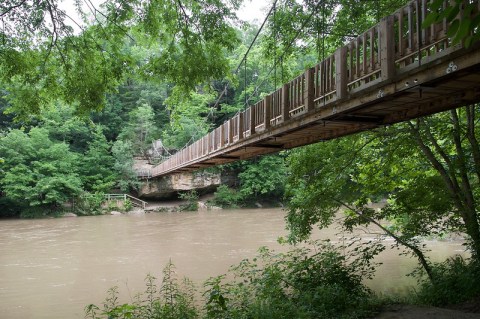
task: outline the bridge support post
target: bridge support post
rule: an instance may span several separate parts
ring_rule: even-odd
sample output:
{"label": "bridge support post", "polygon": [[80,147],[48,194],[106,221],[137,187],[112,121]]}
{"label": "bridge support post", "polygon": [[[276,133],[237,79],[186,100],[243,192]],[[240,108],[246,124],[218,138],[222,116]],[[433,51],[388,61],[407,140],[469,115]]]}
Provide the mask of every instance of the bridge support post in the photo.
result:
{"label": "bridge support post", "polygon": [[314,110],[314,99],[315,95],[314,76],[315,76],[314,72],[314,68],[309,68],[305,73],[305,87],[304,104],[307,111],[308,112],[312,110]]}
{"label": "bridge support post", "polygon": [[289,84],[287,83],[288,84],[284,84],[282,88],[282,116],[283,122],[286,122],[289,118],[290,105],[289,96]]}
{"label": "bridge support post", "polygon": [[348,88],[347,83],[347,63],[346,59],[347,55],[347,48],[348,47],[344,46],[340,48],[335,52],[335,59],[336,81],[336,93],[337,99],[342,99],[347,97],[347,92]]}
{"label": "bridge support post", "polygon": [[270,128],[270,124],[272,107],[272,94],[268,95],[267,95],[264,100],[264,124],[265,130],[268,130]]}
{"label": "bridge support post", "polygon": [[380,60],[381,66],[381,76],[382,80],[386,80],[393,77],[395,72],[395,54],[394,50],[395,46],[395,41],[393,23],[394,16],[389,16],[382,19],[379,26],[380,30],[380,52],[381,56]]}
{"label": "bridge support post", "polygon": [[239,124],[238,122],[239,140],[240,140],[244,138],[244,112],[240,112],[242,113],[239,113]]}
{"label": "bridge support post", "polygon": [[233,118],[230,118],[228,124],[228,143],[229,145],[233,144],[234,128]]}
{"label": "bridge support post", "polygon": [[255,123],[256,111],[256,107],[255,107],[257,104],[250,107],[250,135],[256,134],[255,133]]}
{"label": "bridge support post", "polygon": [[220,143],[220,147],[223,148],[225,147],[225,131],[227,123],[226,122],[221,125],[221,130],[220,128],[221,132]]}

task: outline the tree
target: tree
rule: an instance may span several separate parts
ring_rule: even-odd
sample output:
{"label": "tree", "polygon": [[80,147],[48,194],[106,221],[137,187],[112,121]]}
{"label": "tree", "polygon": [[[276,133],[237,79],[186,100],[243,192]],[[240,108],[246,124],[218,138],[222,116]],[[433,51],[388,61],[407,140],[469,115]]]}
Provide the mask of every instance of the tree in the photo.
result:
{"label": "tree", "polygon": [[151,106],[144,102],[129,113],[129,120],[122,130],[118,138],[120,140],[129,141],[132,145],[134,154],[146,156],[148,148],[151,146],[151,142],[155,140],[158,136],[158,131],[155,126],[154,117],[155,115]]}
{"label": "tree", "polygon": [[81,191],[81,181],[77,172],[77,155],[71,152],[67,144],[55,142],[49,139],[48,132],[41,128],[34,128],[27,134],[19,130],[13,130],[0,139],[0,156],[4,159],[0,184],[5,197],[26,211],[33,208],[41,208],[54,210]]}
{"label": "tree", "polygon": [[[156,0],[147,1],[135,0],[125,1],[107,0],[101,9],[89,7],[90,12],[85,12],[79,1],[76,6],[84,22],[73,21],[69,15],[58,7],[58,0],[33,1],[23,0],[6,0],[0,6],[0,16],[2,23],[0,47],[0,81],[7,92],[6,96],[12,109],[19,117],[28,118],[30,113],[38,113],[42,108],[59,99],[76,106],[80,112],[102,109],[105,103],[105,93],[114,92],[127,75],[140,74],[147,78],[174,83],[186,91],[193,90],[197,84],[223,77],[228,70],[228,62],[225,53],[233,49],[238,38],[230,22],[236,19],[234,12],[239,6],[241,1],[234,0],[226,2],[215,0],[196,1]],[[149,55],[141,59],[134,51],[135,44],[152,47]],[[75,34],[75,28],[81,30]]]}
{"label": "tree", "polygon": [[477,1],[455,1],[433,0],[430,4],[430,12],[427,16],[422,25],[425,29],[433,24],[441,23],[444,19],[451,24],[446,35],[452,38],[453,45],[462,41],[468,47],[480,39],[480,34],[479,30],[480,26],[480,8],[478,5]]}
{"label": "tree", "polygon": [[[480,189],[478,168],[480,163],[477,127],[474,122],[479,109],[470,106],[415,121],[381,129],[371,133],[366,133],[310,146],[294,152],[287,159],[291,173],[287,186],[289,199],[287,219],[292,241],[308,238],[314,224],[322,228],[331,224],[336,213],[342,207],[346,209],[343,226],[350,231],[354,226],[374,224],[415,254],[428,272],[429,264],[422,252],[418,237],[440,235],[450,231],[459,231],[467,235],[473,256],[478,259],[480,243],[479,238],[478,194]],[[387,204],[379,210],[372,209],[368,204],[379,201],[387,197]],[[390,220],[391,226],[383,225],[380,220]]]}
{"label": "tree", "polygon": [[272,198],[279,199],[283,196],[286,174],[286,170],[283,156],[273,155],[261,157],[258,161],[248,163],[244,168],[244,170],[238,174],[240,181],[240,192],[243,198],[251,201],[260,198]]}
{"label": "tree", "polygon": [[115,186],[115,179],[116,175],[113,168],[114,166],[115,160],[111,152],[111,144],[107,142],[100,126],[97,126],[93,134],[93,139],[88,144],[88,149],[84,154],[79,166],[79,173],[82,179],[83,188],[87,191],[92,192],[107,192]]}
{"label": "tree", "polygon": [[136,173],[133,168],[134,160],[133,158],[134,154],[133,150],[132,145],[129,141],[125,141],[117,140],[113,145],[112,150],[113,156],[115,160],[113,168],[117,175],[116,182],[117,180],[117,185],[122,191],[127,192],[133,189],[137,189],[139,185],[138,179]]}

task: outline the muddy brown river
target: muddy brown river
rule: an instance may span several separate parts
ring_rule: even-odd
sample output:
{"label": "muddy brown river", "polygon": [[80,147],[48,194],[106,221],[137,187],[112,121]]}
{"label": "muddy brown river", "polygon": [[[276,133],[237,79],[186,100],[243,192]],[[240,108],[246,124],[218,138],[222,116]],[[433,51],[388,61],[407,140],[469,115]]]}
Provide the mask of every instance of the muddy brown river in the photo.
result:
{"label": "muddy brown river", "polygon": [[[119,287],[122,301],[129,301],[136,293],[144,291],[144,278],[148,272],[160,278],[162,269],[170,259],[174,262],[178,276],[187,276],[199,285],[207,278],[225,273],[229,267],[245,258],[253,257],[260,246],[266,246],[280,251],[286,249],[277,243],[277,237],[286,235],[283,210],[278,209],[257,209],[249,210],[208,211],[195,213],[162,214],[156,213],[141,215],[105,216],[35,220],[0,220],[0,319],[57,318],[84,318],[84,307],[91,302],[100,305],[105,298],[107,290],[114,285]],[[375,279],[367,284],[378,292],[398,292],[413,284],[413,280],[404,276],[417,265],[414,259],[398,256],[397,250],[386,250],[378,258],[383,264],[378,270]],[[430,255],[434,260],[440,260],[463,251],[462,241],[429,241]],[[315,233],[315,238],[329,238],[335,241],[339,238],[338,230],[332,229]]]}

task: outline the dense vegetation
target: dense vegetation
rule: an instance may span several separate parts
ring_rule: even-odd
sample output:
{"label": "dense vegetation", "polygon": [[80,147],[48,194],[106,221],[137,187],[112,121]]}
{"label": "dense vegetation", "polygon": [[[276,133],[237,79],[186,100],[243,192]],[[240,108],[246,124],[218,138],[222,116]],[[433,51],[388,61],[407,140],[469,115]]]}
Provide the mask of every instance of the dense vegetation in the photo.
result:
{"label": "dense vegetation", "polygon": [[[7,0],[0,4],[1,29],[0,54],[0,191],[0,216],[34,217],[59,214],[67,202],[80,199],[82,214],[98,214],[100,195],[113,189],[129,192],[139,187],[133,165],[134,157],[149,157],[152,161],[159,160],[150,151],[152,141],[162,139],[165,152],[173,152],[209,131],[249,103],[253,103],[377,22],[383,16],[404,4],[404,0],[374,1],[279,1],[256,45],[241,63],[243,56],[256,34],[257,26],[237,21],[234,13],[242,1],[109,0],[98,10],[91,7],[88,13],[77,3],[83,23],[73,24],[70,17],[59,9],[55,0],[35,1]],[[167,265],[161,286],[157,287],[153,277],[147,277],[147,292],[132,304],[118,306],[114,289],[102,312],[93,304],[87,309],[90,317],[195,318],[277,318],[360,317],[368,315],[377,301],[361,282],[372,272],[371,258],[383,249],[382,239],[388,236],[395,239],[395,244],[417,258],[421,267],[418,274],[423,286],[418,298],[423,302],[440,305],[479,296],[480,227],[479,208],[480,181],[479,106],[472,105],[397,125],[223,167],[237,174],[239,183],[233,187],[222,186],[217,190],[214,203],[226,207],[249,205],[266,198],[281,198],[286,203],[290,244],[307,240],[314,226],[322,228],[331,225],[340,208],[344,209],[342,228],[349,233],[359,226],[374,225],[384,231],[376,245],[364,243],[346,256],[330,245],[321,244],[315,254],[306,249],[295,249],[287,254],[274,254],[264,248],[258,260],[245,261],[233,269],[240,281],[225,281],[221,276],[206,283],[206,301],[203,311],[197,309],[191,284],[186,282],[183,290],[174,277],[172,264]],[[457,259],[433,265],[425,255],[421,238],[442,236],[453,232],[465,235],[471,257],[467,260]],[[477,40],[479,19],[460,20],[451,36],[471,42]],[[455,19],[459,1],[443,12],[437,12],[431,19]],[[196,193],[182,195],[188,202],[185,210],[196,209]],[[378,209],[372,209],[372,203],[384,202]]]}

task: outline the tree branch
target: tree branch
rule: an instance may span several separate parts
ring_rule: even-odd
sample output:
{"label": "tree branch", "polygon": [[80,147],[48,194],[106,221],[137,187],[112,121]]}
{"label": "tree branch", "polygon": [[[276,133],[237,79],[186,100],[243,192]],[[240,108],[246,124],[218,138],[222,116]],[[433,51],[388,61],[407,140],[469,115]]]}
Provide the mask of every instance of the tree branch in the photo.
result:
{"label": "tree branch", "polygon": [[21,2],[16,5],[14,5],[6,9],[6,11],[2,12],[0,15],[0,17],[2,17],[6,15],[13,10],[14,10],[20,7],[25,4],[26,0],[22,0]]}
{"label": "tree branch", "polygon": [[[464,206],[461,200],[458,196],[460,190],[457,183],[454,183],[451,178],[447,171],[435,156],[431,149],[424,143],[421,136],[420,137],[419,129],[414,126],[409,120],[407,123],[410,128],[410,133],[414,136],[418,146],[419,146],[423,153],[433,166],[438,172],[443,179],[450,193],[450,195],[458,207],[461,208]],[[459,210],[462,211],[462,209]]]}

